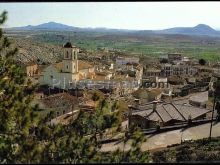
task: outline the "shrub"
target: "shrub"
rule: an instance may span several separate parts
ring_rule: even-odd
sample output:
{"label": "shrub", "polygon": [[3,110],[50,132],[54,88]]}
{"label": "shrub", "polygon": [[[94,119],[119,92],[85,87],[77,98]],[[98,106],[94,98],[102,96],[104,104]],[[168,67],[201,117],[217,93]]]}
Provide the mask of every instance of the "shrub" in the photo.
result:
{"label": "shrub", "polygon": [[153,154],[152,156],[153,162],[159,163],[168,161],[167,160],[166,157],[166,151],[158,151],[154,153]]}

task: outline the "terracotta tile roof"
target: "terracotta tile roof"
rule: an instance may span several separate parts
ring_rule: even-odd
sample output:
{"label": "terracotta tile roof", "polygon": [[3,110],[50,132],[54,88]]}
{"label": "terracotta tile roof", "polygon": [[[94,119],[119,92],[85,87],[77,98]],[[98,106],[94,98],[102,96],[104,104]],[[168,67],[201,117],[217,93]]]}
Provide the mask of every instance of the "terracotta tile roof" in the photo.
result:
{"label": "terracotta tile roof", "polygon": [[39,65],[38,68],[38,72],[39,74],[47,67],[49,66],[47,65]]}
{"label": "terracotta tile roof", "polygon": [[94,67],[94,66],[87,62],[80,60],[78,60],[78,68],[79,70],[88,69]]}
{"label": "terracotta tile roof", "polygon": [[104,75],[94,75],[96,76],[92,79],[97,80],[106,80],[106,76]]}
{"label": "terracotta tile roof", "polygon": [[84,79],[84,75],[83,74],[79,74],[79,78],[80,80]]}
{"label": "terracotta tile roof", "polygon": [[79,80],[88,79],[95,79],[96,74],[92,72],[90,73],[88,73],[86,78],[83,74],[79,73]]}
{"label": "terracotta tile roof", "polygon": [[29,61],[31,62],[24,62],[24,65],[27,66],[37,65],[37,63],[33,61]]}
{"label": "terracotta tile roof", "polygon": [[90,79],[94,79],[94,78],[96,74],[93,72],[89,73],[88,74],[88,78]]}
{"label": "terracotta tile roof", "polygon": [[[78,60],[78,68],[79,70],[88,69],[93,67],[94,66],[89,63],[82,60]],[[60,63],[56,63],[52,65],[60,71],[61,69],[62,71],[63,66],[63,62],[58,62]]]}
{"label": "terracotta tile roof", "polygon": [[63,62],[58,62],[60,63],[56,63],[52,65],[60,71],[62,70],[63,66]]}
{"label": "terracotta tile roof", "polygon": [[56,108],[66,106],[74,105],[78,104],[78,102],[77,98],[67,93],[59,93],[57,94],[51,95],[47,97],[40,100],[40,102],[42,102],[46,109],[47,108]]}

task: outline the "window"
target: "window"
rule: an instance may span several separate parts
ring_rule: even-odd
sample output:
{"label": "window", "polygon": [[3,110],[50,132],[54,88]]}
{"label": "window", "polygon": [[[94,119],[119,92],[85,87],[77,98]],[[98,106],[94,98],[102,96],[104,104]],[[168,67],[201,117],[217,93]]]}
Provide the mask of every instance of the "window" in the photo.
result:
{"label": "window", "polygon": [[69,55],[67,50],[66,54],[66,58],[69,58]]}
{"label": "window", "polygon": [[69,67],[67,64],[66,68],[68,69]]}
{"label": "window", "polygon": [[52,78],[50,79],[53,79],[53,75],[49,76]]}
{"label": "window", "polygon": [[76,59],[76,52],[74,50],[74,59]]}

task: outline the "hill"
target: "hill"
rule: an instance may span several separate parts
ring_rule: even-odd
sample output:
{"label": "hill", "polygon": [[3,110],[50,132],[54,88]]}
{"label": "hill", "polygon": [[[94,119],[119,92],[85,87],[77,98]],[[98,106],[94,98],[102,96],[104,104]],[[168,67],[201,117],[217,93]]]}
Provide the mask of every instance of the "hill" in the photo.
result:
{"label": "hill", "polygon": [[59,23],[53,22],[47,22],[49,23],[45,23],[38,25],[34,26],[30,25],[21,27],[17,27],[9,28],[9,30],[59,30],[57,31],[61,30],[59,31],[63,30],[67,31],[71,30],[69,31],[74,30],[79,30],[80,28],[75,27]]}
{"label": "hill", "polygon": [[31,31],[35,30],[58,31],[71,31],[80,32],[78,31],[85,32],[92,32],[90,31],[97,32],[111,32],[126,33],[130,33],[139,35],[146,34],[175,34],[194,35],[204,35],[211,36],[220,37],[220,31],[218,31],[214,29],[209,26],[204,24],[200,24],[194,27],[177,27],[161,30],[135,30],[123,29],[119,29],[101,28],[83,28],[71,26],[59,23],[53,22],[47,22],[49,23],[44,23],[39,25],[33,26],[31,25],[20,27],[7,28],[6,30],[20,30],[24,31],[27,30]]}
{"label": "hill", "polygon": [[[9,36],[24,44],[20,45],[23,47],[34,56],[37,54],[41,55],[40,50],[44,51],[44,45],[50,45],[56,47],[61,47],[65,42],[69,41],[78,47],[87,51],[95,53],[100,49],[115,50],[122,51],[128,55],[136,55],[152,57],[158,57],[165,54],[175,52],[183,53],[184,56],[192,57],[198,59],[203,58],[207,60],[214,61],[220,61],[220,37],[200,35],[171,34],[167,34],[153,33],[150,31],[135,32],[105,31],[99,32],[94,30],[94,31],[68,31],[34,30],[22,30],[15,31],[4,31],[5,35]],[[31,51],[31,45],[37,45],[36,50],[39,50],[39,53],[33,49],[34,54]],[[45,48],[45,57],[51,54],[51,50]],[[52,60],[52,56],[50,56],[51,61]]]}
{"label": "hill", "polygon": [[204,24],[200,24],[194,27],[179,27],[173,28],[157,31],[156,32],[156,33],[171,34],[179,34],[196,35],[203,35],[216,36],[220,36],[220,32],[216,30],[215,30],[209,26]]}
{"label": "hill", "polygon": [[18,55],[17,53],[16,58],[17,60],[23,62],[21,63],[27,62],[40,60],[41,62],[48,63],[53,63],[57,61],[62,58],[62,47],[60,46],[55,45],[47,43],[38,42],[28,38],[12,38],[11,40],[13,45],[19,48]]}

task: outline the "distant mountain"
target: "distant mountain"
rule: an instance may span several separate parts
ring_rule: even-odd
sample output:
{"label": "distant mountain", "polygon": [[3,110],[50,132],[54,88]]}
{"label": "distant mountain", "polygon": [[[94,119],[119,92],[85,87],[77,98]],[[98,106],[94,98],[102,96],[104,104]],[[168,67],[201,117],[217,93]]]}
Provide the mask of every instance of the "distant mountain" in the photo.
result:
{"label": "distant mountain", "polygon": [[39,25],[33,26],[31,25],[20,27],[5,28],[8,30],[55,30],[60,31],[58,30],[65,31],[89,31],[106,32],[128,32],[133,31],[135,30],[123,29],[112,29],[103,27],[93,28],[87,27],[89,28],[83,28],[75,27],[59,23],[53,22],[47,22],[49,23],[44,23]]}
{"label": "distant mountain", "polygon": [[49,23],[45,23],[38,25],[34,26],[30,25],[21,27],[17,27],[9,28],[11,30],[66,30],[64,31],[71,30],[78,30],[81,28],[66,25],[64,24],[53,22],[47,22]]}
{"label": "distant mountain", "polygon": [[117,32],[121,33],[122,32],[129,33],[133,33],[139,35],[146,34],[144,33],[153,34],[173,34],[192,35],[201,35],[216,36],[220,37],[220,31],[218,31],[214,29],[209,26],[204,24],[200,24],[194,27],[178,27],[161,30],[139,30],[119,29],[113,29],[101,27],[102,28],[83,28],[71,26],[59,23],[53,22],[47,22],[49,23],[45,23],[38,25],[34,26],[30,25],[22,27],[19,27],[7,28],[7,30],[49,30],[54,31],[52,30],[63,31],[87,31],[106,32]]}
{"label": "distant mountain", "polygon": [[204,24],[200,24],[194,27],[180,27],[172,28],[161,30],[155,31],[156,33],[171,34],[178,34],[195,35],[209,35],[213,36],[220,35],[220,31],[215,30],[209,26]]}

